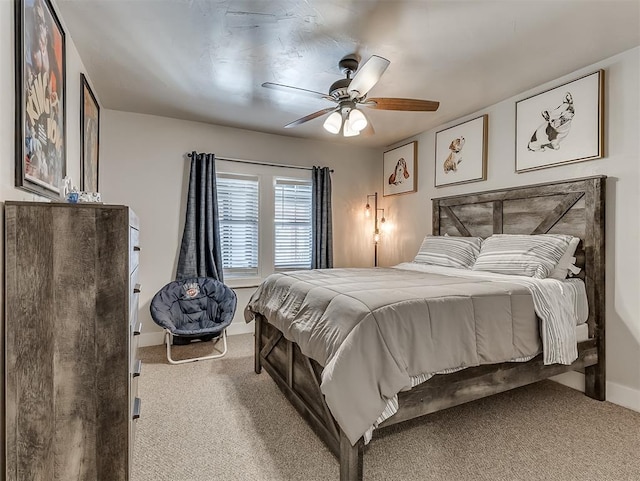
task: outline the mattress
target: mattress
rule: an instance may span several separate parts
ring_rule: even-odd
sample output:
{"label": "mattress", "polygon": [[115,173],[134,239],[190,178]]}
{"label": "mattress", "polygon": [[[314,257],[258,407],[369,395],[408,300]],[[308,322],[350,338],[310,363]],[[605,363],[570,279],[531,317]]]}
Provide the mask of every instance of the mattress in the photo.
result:
{"label": "mattress", "polygon": [[575,330],[576,332],[576,339],[578,343],[585,341],[589,339],[588,329],[588,325],[585,323],[576,326]]}
{"label": "mattress", "polygon": [[[445,275],[460,276],[511,282],[522,277],[516,276],[486,272],[482,272],[465,269],[435,266],[414,262],[405,262],[393,267],[404,270],[413,270],[421,272],[433,272]],[[588,301],[584,281],[578,278],[568,278],[559,282],[566,290],[566,294],[569,298],[571,302],[571,306],[576,325],[586,323],[588,319]]]}

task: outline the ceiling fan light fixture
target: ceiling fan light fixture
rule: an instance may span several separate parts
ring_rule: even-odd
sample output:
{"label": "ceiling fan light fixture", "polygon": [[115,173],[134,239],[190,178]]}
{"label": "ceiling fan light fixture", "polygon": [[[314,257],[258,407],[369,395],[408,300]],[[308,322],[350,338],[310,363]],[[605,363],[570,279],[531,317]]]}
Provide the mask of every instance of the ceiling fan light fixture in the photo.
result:
{"label": "ceiling fan light fixture", "polygon": [[369,92],[377,83],[390,64],[389,60],[373,54],[363,65],[359,67],[360,57],[356,54],[351,54],[342,58],[339,63],[339,67],[346,77],[335,81],[330,87],[328,94],[310,90],[271,82],[263,82],[262,87],[307,95],[332,102],[333,106],[316,111],[287,124],[284,128],[295,127],[328,114],[323,124],[325,130],[335,135],[342,133],[345,137],[357,136],[360,132],[366,130],[366,135],[372,135],[374,130],[366,116],[358,107],[362,105],[377,110],[384,110],[432,112],[438,110],[439,102],[434,101],[406,98],[368,97]]}
{"label": "ceiling fan light fixture", "polygon": [[359,135],[361,133],[357,130],[353,129],[350,125],[349,119],[347,118],[348,119],[344,122],[343,131],[343,136],[346,137],[350,137]]}
{"label": "ceiling fan light fixture", "polygon": [[333,134],[338,134],[342,125],[342,117],[339,112],[335,111],[327,117],[323,125],[324,129]]}
{"label": "ceiling fan light fixture", "polygon": [[362,111],[356,109],[350,110],[349,116],[346,123],[349,125],[350,129],[358,132],[362,131],[366,127],[368,123],[366,118]]}

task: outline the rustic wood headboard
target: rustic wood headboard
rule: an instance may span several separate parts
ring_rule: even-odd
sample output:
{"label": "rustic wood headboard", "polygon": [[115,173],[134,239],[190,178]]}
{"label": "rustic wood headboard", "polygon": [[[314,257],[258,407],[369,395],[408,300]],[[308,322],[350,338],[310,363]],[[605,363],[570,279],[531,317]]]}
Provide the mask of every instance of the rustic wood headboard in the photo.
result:
{"label": "rustic wood headboard", "polygon": [[589,304],[589,337],[597,337],[604,350],[605,276],[605,175],[586,178],[520,187],[516,187],[433,199],[433,234],[487,237],[495,233],[516,234],[533,234],[556,233],[568,234],[579,237],[581,241],[576,252],[576,265],[582,269],[580,276],[585,282]]}

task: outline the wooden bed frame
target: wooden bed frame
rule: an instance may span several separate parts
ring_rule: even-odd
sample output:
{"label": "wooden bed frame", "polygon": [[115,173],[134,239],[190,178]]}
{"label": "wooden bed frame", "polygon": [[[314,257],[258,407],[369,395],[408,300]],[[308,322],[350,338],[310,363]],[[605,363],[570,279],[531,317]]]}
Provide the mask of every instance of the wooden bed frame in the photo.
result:
{"label": "wooden bed frame", "polygon": [[[558,233],[572,234],[582,240],[576,253],[577,263],[586,286],[589,308],[589,339],[578,344],[578,359],[569,366],[556,364],[544,366],[541,355],[528,362],[485,365],[434,377],[409,391],[398,393],[399,411],[376,428],[373,434],[391,425],[551,377],[572,370],[584,371],[586,380],[585,395],[598,400],[605,400],[605,175],[588,178],[433,199],[433,235],[489,236],[494,233],[527,234]],[[330,413],[320,389],[322,366],[302,353],[296,344],[288,340],[263,317],[258,315],[255,324],[255,372],[260,373],[263,367],[274,380],[283,393],[340,461],[340,481],[362,480],[364,443],[362,437],[353,447]]]}

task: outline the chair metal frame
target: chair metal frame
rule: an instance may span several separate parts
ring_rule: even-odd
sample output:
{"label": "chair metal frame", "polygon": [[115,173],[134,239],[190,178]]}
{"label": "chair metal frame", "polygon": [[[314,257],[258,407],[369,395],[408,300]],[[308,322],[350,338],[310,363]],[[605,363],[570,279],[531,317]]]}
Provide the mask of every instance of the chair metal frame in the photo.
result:
{"label": "chair metal frame", "polygon": [[220,339],[223,338],[224,351],[220,354],[214,354],[206,356],[185,359],[183,360],[174,360],[171,356],[171,345],[173,340],[174,334],[170,330],[165,328],[165,340],[167,355],[167,359],[170,364],[181,364],[198,361],[205,360],[217,359],[223,357],[227,352],[227,338],[226,327],[222,332],[220,336],[213,340],[213,346],[215,347]]}

